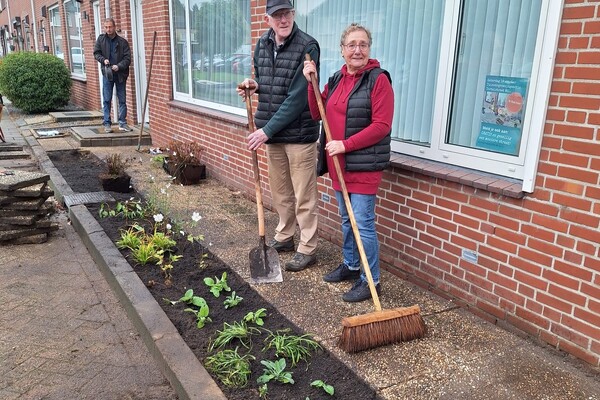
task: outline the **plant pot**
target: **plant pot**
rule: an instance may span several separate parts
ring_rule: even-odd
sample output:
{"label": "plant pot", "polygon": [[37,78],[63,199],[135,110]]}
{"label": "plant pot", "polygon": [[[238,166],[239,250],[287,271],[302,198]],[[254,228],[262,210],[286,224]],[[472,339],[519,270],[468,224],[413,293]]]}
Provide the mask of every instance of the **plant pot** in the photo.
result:
{"label": "plant pot", "polygon": [[109,191],[123,193],[127,193],[131,191],[130,182],[132,178],[128,175],[122,175],[116,176],[104,174],[99,176],[102,186],[105,191]]}
{"label": "plant pot", "polygon": [[178,165],[165,158],[163,164],[163,168],[169,175],[174,177],[176,182],[184,185],[188,185],[195,184],[202,180],[206,178],[206,167],[204,164],[196,165]]}

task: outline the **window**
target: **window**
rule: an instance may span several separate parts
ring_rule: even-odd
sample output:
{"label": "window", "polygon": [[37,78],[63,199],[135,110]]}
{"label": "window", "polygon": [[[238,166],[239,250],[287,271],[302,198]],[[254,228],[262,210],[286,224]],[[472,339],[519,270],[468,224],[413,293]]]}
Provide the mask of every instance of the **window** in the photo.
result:
{"label": "window", "polygon": [[61,22],[58,5],[54,7],[49,9],[48,12],[48,16],[50,23],[50,31],[51,41],[53,48],[53,53],[58,57],[64,60],[64,51],[63,53],[62,39]]}
{"label": "window", "polygon": [[401,2],[358,0],[296,0],[297,23],[321,44],[321,86],[343,63],[339,48],[340,35],[350,22],[358,22],[371,30],[374,39],[370,58],[375,58],[391,73],[395,96],[395,111],[392,132],[392,149],[396,152],[523,180],[523,190],[532,192],[542,136],[561,13],[561,3],[545,0],[406,0]]}
{"label": "window", "polygon": [[75,0],[66,0],[64,4],[66,15],[68,38],[67,45],[68,43],[70,58],[70,69],[73,74],[85,76],[85,60],[83,46],[83,40],[81,24],[81,16],[80,3]]}
{"label": "window", "polygon": [[171,20],[172,54],[174,77],[173,85],[176,99],[228,112],[242,115],[245,110],[234,87],[245,78],[251,76],[250,0],[225,1],[221,0],[171,0],[170,5]]}

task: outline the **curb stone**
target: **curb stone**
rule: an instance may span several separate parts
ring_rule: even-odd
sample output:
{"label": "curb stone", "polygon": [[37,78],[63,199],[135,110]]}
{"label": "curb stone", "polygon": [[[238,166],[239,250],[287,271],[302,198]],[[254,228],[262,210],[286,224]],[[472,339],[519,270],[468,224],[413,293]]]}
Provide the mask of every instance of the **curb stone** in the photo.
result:
{"label": "curb stone", "polygon": [[[226,397],[177,331],[175,327],[145,286],[90,212],[83,204],[69,207],[69,216],[75,229],[105,278],[121,303],[161,370],[181,399],[216,400],[226,400]],[[41,169],[51,177],[50,183],[54,190],[56,199],[62,203],[65,195],[73,194],[72,190],[49,159],[42,148],[38,145],[32,147]]]}

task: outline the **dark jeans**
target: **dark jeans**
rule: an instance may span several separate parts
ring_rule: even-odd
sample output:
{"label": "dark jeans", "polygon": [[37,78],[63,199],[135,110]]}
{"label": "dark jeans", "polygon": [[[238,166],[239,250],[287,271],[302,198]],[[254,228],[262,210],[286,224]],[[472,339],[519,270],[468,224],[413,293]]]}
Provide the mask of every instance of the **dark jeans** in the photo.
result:
{"label": "dark jeans", "polygon": [[111,82],[105,77],[103,77],[103,118],[103,125],[111,125],[111,107],[113,92],[113,87],[116,87],[116,91],[118,102],[118,121],[120,126],[126,124],[127,111],[126,98],[126,81],[120,82]]}

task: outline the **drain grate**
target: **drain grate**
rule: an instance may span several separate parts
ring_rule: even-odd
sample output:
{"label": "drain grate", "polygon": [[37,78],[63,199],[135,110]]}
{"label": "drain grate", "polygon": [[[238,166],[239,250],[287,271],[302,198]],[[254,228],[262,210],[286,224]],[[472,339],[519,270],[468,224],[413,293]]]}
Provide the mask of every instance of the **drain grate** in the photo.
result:
{"label": "drain grate", "polygon": [[115,199],[108,192],[102,191],[101,192],[79,193],[68,195],[64,197],[65,206],[70,207],[74,205],[90,204],[113,201],[114,203]]}

